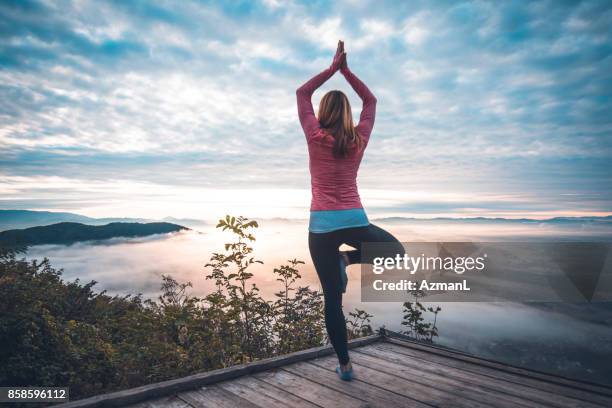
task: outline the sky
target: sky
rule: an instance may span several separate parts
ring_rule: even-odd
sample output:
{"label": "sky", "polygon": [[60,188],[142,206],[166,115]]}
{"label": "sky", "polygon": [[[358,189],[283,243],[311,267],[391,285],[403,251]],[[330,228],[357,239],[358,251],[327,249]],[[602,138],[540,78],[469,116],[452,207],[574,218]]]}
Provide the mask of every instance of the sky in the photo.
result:
{"label": "sky", "polygon": [[[549,218],[553,216],[612,215],[612,4],[607,1],[456,1],[450,2],[285,1],[78,1],[2,1],[0,7],[0,208],[69,211],[96,217],[162,217],[217,218],[227,213],[256,217],[307,218],[310,196],[306,142],[296,115],[295,90],[312,76],[330,65],[338,39],[344,40],[350,66],[378,98],[376,124],[358,176],[362,200],[370,216]],[[338,74],[314,94],[315,111],[323,92],[337,88],[348,93],[356,119],[362,103]]]}

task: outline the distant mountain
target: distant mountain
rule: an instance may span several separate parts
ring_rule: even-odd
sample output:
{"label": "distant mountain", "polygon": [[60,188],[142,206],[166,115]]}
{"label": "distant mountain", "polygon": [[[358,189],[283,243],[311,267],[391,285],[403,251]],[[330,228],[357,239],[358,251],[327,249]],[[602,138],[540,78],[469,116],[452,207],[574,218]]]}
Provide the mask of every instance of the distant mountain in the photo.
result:
{"label": "distant mountain", "polygon": [[67,244],[81,241],[98,240],[102,240],[117,237],[139,237],[157,234],[175,232],[189,229],[180,225],[162,222],[148,223],[144,224],[140,223],[124,223],[116,222],[100,226],[86,225],[81,223],[69,222],[63,222],[52,225],[32,227],[31,228],[10,230],[0,232],[0,246],[26,246],[46,244]]}
{"label": "distant mountain", "polygon": [[74,222],[92,225],[103,225],[114,222],[136,222],[143,223],[157,221],[143,218],[93,218],[73,213],[65,212],[36,211],[28,210],[0,210],[0,231],[4,230],[29,228],[29,227],[49,225],[62,222]]}
{"label": "distant mountain", "polygon": [[182,218],[166,217],[162,219],[162,221],[167,222],[174,223],[187,226],[200,226],[207,225],[207,222],[203,220],[198,219],[186,218]]}
{"label": "distant mountain", "polygon": [[516,223],[539,224],[543,223],[548,224],[565,224],[576,223],[583,224],[587,223],[592,224],[612,224],[612,216],[606,216],[602,217],[596,216],[587,216],[583,217],[557,217],[546,219],[539,219],[521,218],[517,219],[507,218],[495,218],[481,217],[459,218],[446,217],[426,218],[396,217],[385,217],[372,219],[376,221],[395,223],[422,222],[459,222],[466,223]]}
{"label": "distant mountain", "polygon": [[587,216],[583,217],[556,217],[544,221],[554,223],[572,223],[579,222],[583,223],[585,222],[608,223],[612,223],[612,216],[598,217],[592,217]]}
{"label": "distant mountain", "polygon": [[24,228],[41,225],[47,225],[60,222],[69,222],[92,223],[95,219],[81,215],[65,212],[34,211],[24,210],[0,210],[0,230],[20,228]]}

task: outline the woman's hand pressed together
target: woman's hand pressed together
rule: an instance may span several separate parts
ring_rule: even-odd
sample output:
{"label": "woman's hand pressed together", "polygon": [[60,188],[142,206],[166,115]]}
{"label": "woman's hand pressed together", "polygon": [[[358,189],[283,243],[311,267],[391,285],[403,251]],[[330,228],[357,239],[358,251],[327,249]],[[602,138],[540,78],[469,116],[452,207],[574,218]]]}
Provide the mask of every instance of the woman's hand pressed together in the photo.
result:
{"label": "woman's hand pressed together", "polygon": [[343,41],[339,40],[338,42],[338,46],[336,52],[336,53],[332,62],[331,69],[335,72],[338,70],[342,69],[342,67],[346,65],[346,54],[344,51],[344,45]]}

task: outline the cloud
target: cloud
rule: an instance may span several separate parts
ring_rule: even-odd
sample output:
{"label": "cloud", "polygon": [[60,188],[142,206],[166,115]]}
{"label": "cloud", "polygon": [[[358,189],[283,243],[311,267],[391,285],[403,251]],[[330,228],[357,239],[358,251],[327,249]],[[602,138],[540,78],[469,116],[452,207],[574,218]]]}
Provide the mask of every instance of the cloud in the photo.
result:
{"label": "cloud", "polygon": [[[611,6],[606,1],[505,3],[475,1],[446,4],[357,2],[312,3],[308,2],[181,2],[180,7],[170,7],[164,2],[23,2],[2,2],[0,12],[0,174],[7,178],[53,176],[113,184],[115,179],[159,183],[172,190],[172,184],[197,187],[308,188],[307,159],[303,135],[296,118],[294,89],[329,64],[338,39],[345,40],[352,68],[372,89],[379,99],[377,122],[360,177],[361,188],[376,190],[397,186],[403,191],[425,187],[429,192],[446,191],[473,195],[511,193],[540,197],[543,206],[551,211],[575,210],[577,203],[558,199],[558,195],[579,192],[584,197],[599,194],[600,199],[583,201],[593,211],[609,211],[612,144],[612,76]],[[360,102],[341,77],[335,77],[313,96],[315,108],[325,89],[345,89],[358,116]],[[21,190],[24,207],[36,196]],[[454,179],[458,171],[463,177],[459,183]]]}

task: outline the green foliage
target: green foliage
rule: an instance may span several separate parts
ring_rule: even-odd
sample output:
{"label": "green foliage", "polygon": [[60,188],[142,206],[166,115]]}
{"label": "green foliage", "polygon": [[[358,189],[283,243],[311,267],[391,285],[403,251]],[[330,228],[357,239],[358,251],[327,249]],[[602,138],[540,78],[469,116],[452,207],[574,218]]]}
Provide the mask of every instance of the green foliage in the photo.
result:
{"label": "green foliage", "polygon": [[[259,294],[259,290],[255,284],[248,285],[248,281],[254,276],[249,270],[252,265],[263,262],[252,257],[253,249],[250,243],[256,240],[251,230],[258,227],[257,222],[249,220],[243,217],[233,217],[227,216],[225,220],[219,220],[217,228],[231,231],[236,239],[232,242],[225,244],[225,254],[215,253],[211,258],[211,262],[205,266],[213,268],[207,279],[215,279],[219,293],[226,295],[222,308],[231,318],[233,329],[239,340],[239,353],[237,362],[242,363],[270,355],[272,351],[272,345],[270,341],[271,325],[271,306]],[[226,267],[231,267],[230,272],[226,273]]]}
{"label": "green foliage", "polygon": [[23,259],[18,260],[15,253],[5,252],[0,258],[0,345],[0,384],[53,386],[57,384],[70,384],[74,393],[83,395],[96,392],[107,387],[116,380],[116,371],[113,364],[115,350],[106,337],[100,333],[97,325],[100,299],[110,306],[122,301],[102,294],[95,294],[91,289],[95,282],[82,285],[77,281],[67,284],[60,280],[61,272],[52,268],[48,260],[27,262]]}
{"label": "green foliage", "polygon": [[[430,307],[425,307],[418,299],[426,296],[426,292],[421,290],[416,290],[411,292],[415,300],[411,302],[405,302],[403,305],[404,316],[401,324],[408,327],[404,332],[404,333],[420,341],[433,342],[433,338],[438,336],[438,330],[436,325],[438,313],[442,310],[440,306]],[[433,313],[433,322],[426,322],[424,316],[425,312]]]}
{"label": "green foliage", "polygon": [[228,216],[217,223],[217,228],[232,232],[235,241],[225,244],[225,253],[214,253],[206,267],[210,270],[206,278],[214,280],[217,288],[216,292],[205,299],[213,304],[226,319],[215,321],[217,330],[227,335],[229,331],[237,340],[230,349],[223,347],[223,342],[219,342],[226,364],[242,363],[274,355],[287,353],[322,344],[324,337],[324,327],[322,295],[306,287],[295,288],[295,282],[301,277],[297,267],[305,263],[296,259],[289,260],[287,264],[274,269],[277,279],[282,285],[282,290],[276,294],[276,302],[268,301],[262,298],[256,285],[247,283],[254,276],[249,270],[255,263],[263,263],[252,256],[253,249],[250,243],[255,241],[253,230],[259,227],[257,223],[242,217],[232,217]]}
{"label": "green foliage", "polygon": [[[62,271],[54,269],[48,260],[27,262],[14,250],[0,250],[0,384],[18,386],[51,386],[70,385],[71,397],[78,398],[184,376],[196,372],[220,368],[321,345],[326,341],[322,293],[296,284],[301,277],[298,268],[304,262],[293,259],[273,270],[281,287],[273,300],[263,300],[256,285],[251,282],[253,265],[262,263],[253,256],[254,229],[258,227],[257,223],[242,217],[228,217],[216,226],[231,233],[233,240],[225,245],[223,252],[213,254],[206,266],[206,278],[214,282],[217,289],[201,298],[189,294],[190,282],[182,283],[165,274],[162,278],[161,293],[157,300],[142,299],[141,295],[114,296],[94,292],[95,281],[84,284],[80,281],[66,282],[61,279]],[[358,310],[350,314],[349,334],[351,338],[372,333],[368,313]]]}
{"label": "green foliage", "polygon": [[374,316],[361,309],[355,309],[355,311],[349,313],[349,317],[350,317],[347,321],[348,338],[351,339],[368,336],[373,334],[373,330],[370,324],[370,319]]}
{"label": "green foliage", "polygon": [[[273,271],[279,276],[277,280],[283,285],[283,289],[274,295],[278,298],[273,305],[275,318],[274,333],[277,340],[276,348],[277,353],[281,354],[321,345],[325,332],[322,295],[318,292],[312,290],[308,287],[294,287],[294,283],[301,277],[297,268],[299,264],[305,263],[294,259],[288,261],[289,265],[283,265]],[[292,297],[291,292],[296,292]]]}

